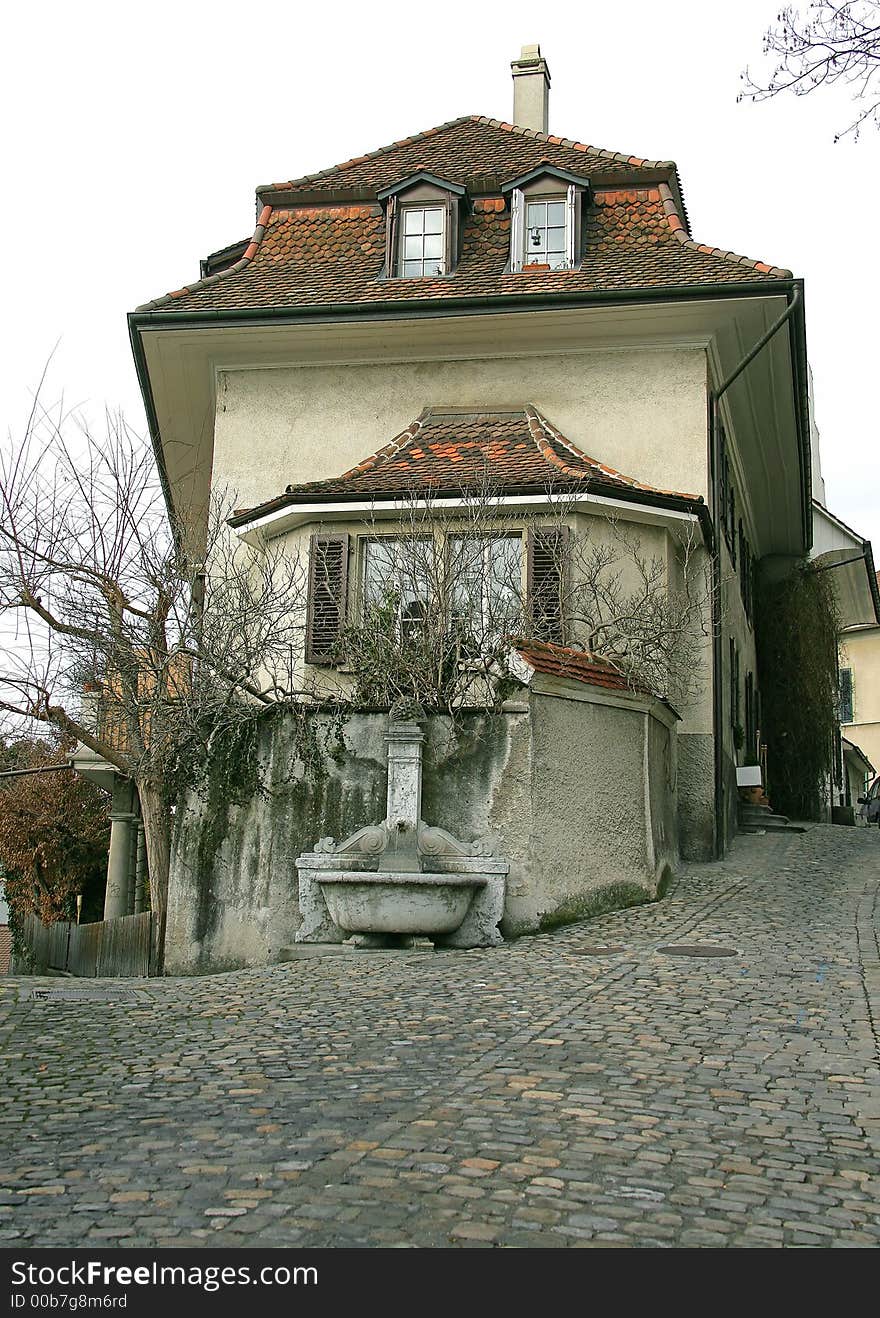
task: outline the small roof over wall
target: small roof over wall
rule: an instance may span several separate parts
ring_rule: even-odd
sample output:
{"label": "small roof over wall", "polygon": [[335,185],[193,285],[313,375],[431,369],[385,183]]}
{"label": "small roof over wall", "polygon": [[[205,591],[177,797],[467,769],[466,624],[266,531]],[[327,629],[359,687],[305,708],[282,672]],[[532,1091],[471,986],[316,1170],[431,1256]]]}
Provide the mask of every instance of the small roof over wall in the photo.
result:
{"label": "small roof over wall", "polygon": [[880,625],[880,588],[874,562],[871,542],[864,539],[816,500],[812,501],[813,528],[813,549],[811,555],[811,564],[815,570],[829,572],[843,628]]}

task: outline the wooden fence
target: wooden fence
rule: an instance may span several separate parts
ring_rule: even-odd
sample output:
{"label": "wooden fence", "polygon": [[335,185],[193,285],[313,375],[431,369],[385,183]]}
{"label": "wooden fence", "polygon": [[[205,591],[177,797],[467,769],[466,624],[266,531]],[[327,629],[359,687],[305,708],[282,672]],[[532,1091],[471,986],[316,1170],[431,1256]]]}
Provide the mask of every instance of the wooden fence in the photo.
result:
{"label": "wooden fence", "polygon": [[74,923],[59,922],[46,926],[34,914],[26,918],[22,932],[33,961],[32,974],[42,974],[49,970],[60,971],[83,977],[145,977],[155,972],[155,937],[154,922],[150,911],[115,919],[79,925]]}

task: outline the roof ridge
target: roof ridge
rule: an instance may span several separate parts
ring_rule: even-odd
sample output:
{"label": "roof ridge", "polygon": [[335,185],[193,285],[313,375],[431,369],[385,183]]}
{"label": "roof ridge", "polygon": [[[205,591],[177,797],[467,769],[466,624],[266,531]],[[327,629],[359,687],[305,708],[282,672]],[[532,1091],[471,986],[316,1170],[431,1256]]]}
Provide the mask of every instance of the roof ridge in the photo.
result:
{"label": "roof ridge", "polygon": [[263,205],[254,233],[248,246],[240,259],[228,267],[211,275],[205,276],[179,289],[158,297],[136,307],[135,312],[151,311],[173,303],[181,297],[214,284],[228,276],[244,269],[248,266],[262,243],[273,207],[268,205]]}
{"label": "roof ridge", "polygon": [[729,261],[734,264],[751,268],[763,273],[783,278],[793,278],[793,271],[749,258],[724,249],[698,243],[687,235],[687,227],[668,184],[662,182],[657,185],[668,225],[676,238],[683,246],[693,251]]}
{"label": "roof ridge", "polygon": [[258,196],[265,192],[283,191],[324,178],[341,170],[382,156],[394,150],[428,138],[439,132],[463,123],[482,121],[482,116],[467,114],[450,120],[402,139],[397,140],[360,156],[341,162],[322,170],[281,183],[277,182],[258,186],[256,190]]}
{"label": "roof ridge", "polygon": [[584,143],[577,140],[526,128],[483,115],[467,114],[449,120],[420,132],[392,142],[374,150],[338,163],[319,171],[286,181],[259,185],[256,190],[258,196],[275,191],[284,191],[326,178],[340,170],[371,161],[402,147],[425,140],[442,131],[469,122],[503,130],[508,133],[585,153],[592,154],[610,162],[652,169],[666,169],[677,172],[675,161],[654,161]]}
{"label": "roof ridge", "polygon": [[468,116],[478,122],[514,134],[585,153],[589,153],[616,163],[629,164],[635,167],[678,170],[674,161],[654,161],[580,142],[574,139],[565,138],[490,118],[486,116]]}
{"label": "roof ridge", "polygon": [[430,409],[426,408],[411,423],[384,445],[359,463],[336,477],[329,478],[334,481],[362,475],[394,456],[413,441],[417,437],[430,413]]}

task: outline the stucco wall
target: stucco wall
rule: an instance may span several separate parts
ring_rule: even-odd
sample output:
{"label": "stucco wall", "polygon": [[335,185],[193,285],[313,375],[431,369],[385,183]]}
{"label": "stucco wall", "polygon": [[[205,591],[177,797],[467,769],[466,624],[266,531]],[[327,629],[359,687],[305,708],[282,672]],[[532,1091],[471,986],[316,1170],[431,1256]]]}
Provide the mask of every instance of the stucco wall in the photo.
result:
{"label": "stucco wall", "polygon": [[[674,732],[644,708],[595,704],[584,687],[575,698],[556,692],[530,692],[518,707],[501,714],[470,714],[453,726],[448,717],[426,719],[422,816],[468,841],[490,833],[511,866],[502,932],[510,936],[656,895],[658,884],[677,860]],[[223,810],[222,795],[188,803],[176,820],[166,950],[167,973],[196,973],[270,962],[294,940],[299,923],[295,858],[324,835],[340,838],[385,814],[384,714],[353,715],[344,723],[344,752],[323,754],[321,773],[308,776],[296,758],[290,724],[277,719],[267,726],[258,755],[273,789]]]}
{"label": "stucco wall", "polygon": [[[706,495],[706,357],[702,348],[631,349],[528,356],[469,356],[466,360],[378,361],[367,364],[309,365],[223,372],[219,377],[212,482],[236,491],[238,506],[251,506],[282,493],[287,484],[337,475],[385,444],[428,406],[508,406],[530,401],[589,455],[647,483],[691,493]],[[413,327],[413,353],[418,351],[418,326]]]}
{"label": "stucco wall", "polygon": [[843,734],[866,754],[878,773],[880,773],[880,628],[871,628],[862,631],[845,632],[841,639],[840,650],[840,667],[851,667],[853,674],[853,722],[842,726]]}

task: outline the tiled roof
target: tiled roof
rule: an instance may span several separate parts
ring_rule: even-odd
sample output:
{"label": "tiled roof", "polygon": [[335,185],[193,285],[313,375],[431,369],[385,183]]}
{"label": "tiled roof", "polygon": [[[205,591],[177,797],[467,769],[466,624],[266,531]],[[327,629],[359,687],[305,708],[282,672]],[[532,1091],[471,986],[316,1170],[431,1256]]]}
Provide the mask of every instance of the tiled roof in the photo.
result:
{"label": "tiled roof", "polygon": [[251,510],[236,512],[236,525],[294,504],[335,496],[364,499],[459,492],[488,485],[499,493],[533,490],[590,490],[623,497],[637,497],[639,493],[699,506],[703,501],[699,496],[660,489],[634,480],[586,455],[530,404],[513,408],[489,410],[427,409],[388,444],[339,477],[288,486],[286,493]]}
{"label": "tiled roof", "polygon": [[530,641],[526,644],[516,647],[516,651],[534,671],[547,675],[566,678],[617,691],[631,691],[640,689],[633,686],[626,677],[606,660],[586,652],[555,644]]}
{"label": "tiled roof", "polygon": [[259,198],[272,203],[272,194],[321,189],[362,188],[376,191],[418,171],[425,171],[466,187],[489,175],[511,179],[545,162],[581,175],[596,172],[628,179],[639,173],[674,172],[676,166],[670,161],[652,161],[529,130],[483,116],[466,115],[317,173],[283,183],[266,184],[258,188]]}
{"label": "tiled roof", "polygon": [[[691,240],[673,163],[641,160],[471,115],[319,174],[259,189],[261,208],[257,228],[242,257],[229,267],[139,308],[188,311],[425,301],[510,294],[540,295],[761,281],[788,277],[791,272]],[[376,192],[420,169],[468,187],[473,203],[463,225],[461,258],[453,274],[442,278],[382,279],[386,222]],[[507,273],[511,220],[500,191],[503,182],[545,162],[591,177],[594,203],[585,209],[581,267],[568,271]]]}

